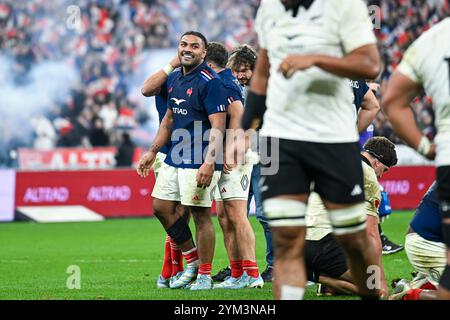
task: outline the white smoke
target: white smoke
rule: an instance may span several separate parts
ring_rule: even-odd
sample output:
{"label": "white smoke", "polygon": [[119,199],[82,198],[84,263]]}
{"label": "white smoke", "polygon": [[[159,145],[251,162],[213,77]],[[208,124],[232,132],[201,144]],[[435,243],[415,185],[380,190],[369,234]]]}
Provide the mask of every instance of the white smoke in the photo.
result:
{"label": "white smoke", "polygon": [[70,94],[70,90],[76,85],[79,78],[79,74],[76,68],[62,61],[47,61],[36,64],[32,66],[28,73],[23,76],[25,80],[17,82],[16,79],[17,73],[14,69],[15,62],[10,58],[0,55],[0,113],[1,121],[6,121],[10,132],[9,138],[16,138],[26,144],[32,146],[34,131],[31,121],[31,118],[38,115],[43,115],[56,105],[60,105]]}
{"label": "white smoke", "polygon": [[44,112],[50,109],[54,103],[61,103],[64,99],[70,93],[70,89],[73,88],[79,78],[78,71],[73,67],[63,62],[46,61],[33,66],[27,74],[25,83],[21,84],[15,83],[14,78],[13,66],[14,62],[4,56],[0,56],[0,109],[2,113],[11,116],[26,117],[38,112]]}

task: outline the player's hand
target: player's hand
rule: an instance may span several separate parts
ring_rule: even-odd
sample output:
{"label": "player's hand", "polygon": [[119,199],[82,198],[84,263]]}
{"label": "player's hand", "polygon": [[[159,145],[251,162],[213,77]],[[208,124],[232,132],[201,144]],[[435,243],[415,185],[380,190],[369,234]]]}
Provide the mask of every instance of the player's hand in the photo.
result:
{"label": "player's hand", "polygon": [[434,160],[436,156],[436,144],[434,143],[432,143],[430,147],[430,151],[427,153],[426,158],[430,160]]}
{"label": "player's hand", "polygon": [[316,56],[312,55],[289,55],[280,63],[279,71],[283,74],[285,78],[290,78],[296,71],[300,71],[305,70],[315,65],[316,60]]}
{"label": "player's hand", "polygon": [[214,164],[203,163],[199,169],[197,173],[196,179],[197,181],[197,187],[204,188],[208,187],[211,183],[214,172],[215,167]]}
{"label": "player's hand", "polygon": [[181,65],[178,55],[178,54],[174,56],[176,57],[172,57],[174,58],[170,61],[170,64],[174,69],[180,67]]}
{"label": "player's hand", "polygon": [[380,84],[376,82],[367,82],[367,84],[370,90],[374,92],[376,95],[380,89]]}
{"label": "player's hand", "polygon": [[156,154],[151,151],[147,151],[142,157],[139,162],[137,169],[137,174],[143,178],[144,178],[148,176],[150,172],[150,170],[156,158]]}

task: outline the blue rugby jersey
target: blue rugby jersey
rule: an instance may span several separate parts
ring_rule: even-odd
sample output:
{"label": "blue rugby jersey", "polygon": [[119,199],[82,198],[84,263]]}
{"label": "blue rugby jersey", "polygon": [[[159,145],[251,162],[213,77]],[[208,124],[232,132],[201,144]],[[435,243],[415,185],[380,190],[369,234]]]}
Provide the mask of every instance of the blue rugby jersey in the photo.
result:
{"label": "blue rugby jersey", "polygon": [[441,217],[439,209],[439,203],[437,189],[437,185],[435,181],[430,187],[420,203],[410,224],[411,228],[418,234],[425,239],[430,241],[439,242],[443,242],[442,228]]}
{"label": "blue rugby jersey", "polygon": [[[370,89],[364,80],[358,80],[354,81],[350,80],[350,84],[353,90],[354,98],[354,103],[356,110],[357,113],[361,107],[365,95],[369,90]],[[374,125],[370,124],[366,130],[364,132],[360,133],[360,138],[359,142],[361,149],[362,147],[366,141],[372,137],[373,137],[374,131]]]}
{"label": "blue rugby jersey", "polygon": [[[241,101],[244,105],[244,101],[242,93],[243,93],[242,88],[239,83],[237,79],[233,76],[231,69],[224,69],[223,71],[219,72],[219,75],[227,91],[228,99],[228,105],[236,101]],[[229,126],[229,122],[230,120],[228,115],[227,114],[227,119],[226,128],[230,127]]]}
{"label": "blue rugby jersey", "polygon": [[[226,112],[229,105],[227,91],[221,79],[206,63],[203,63],[187,75],[183,75],[182,71],[172,73],[167,82],[168,90],[168,100],[167,107],[173,111],[173,121],[172,144],[168,153],[165,161],[168,165],[179,168],[189,168],[198,169],[203,164],[206,149],[209,143],[209,139],[208,131],[211,127],[208,116],[215,113],[222,112]],[[216,163],[215,170],[223,170],[223,164],[221,163]]]}

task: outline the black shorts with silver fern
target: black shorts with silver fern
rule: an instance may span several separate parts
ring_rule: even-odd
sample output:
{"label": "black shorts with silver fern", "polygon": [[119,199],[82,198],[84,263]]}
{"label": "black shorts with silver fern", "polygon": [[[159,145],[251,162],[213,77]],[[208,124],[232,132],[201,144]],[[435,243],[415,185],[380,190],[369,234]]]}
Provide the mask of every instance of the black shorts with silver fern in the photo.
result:
{"label": "black shorts with silver fern", "polygon": [[261,175],[262,179],[261,188],[263,200],[282,195],[302,194],[314,191],[321,195],[322,199],[338,204],[356,204],[364,201],[364,190],[362,165],[359,146],[358,142],[350,143],[320,143],[271,138],[262,138],[260,146],[262,168]]}

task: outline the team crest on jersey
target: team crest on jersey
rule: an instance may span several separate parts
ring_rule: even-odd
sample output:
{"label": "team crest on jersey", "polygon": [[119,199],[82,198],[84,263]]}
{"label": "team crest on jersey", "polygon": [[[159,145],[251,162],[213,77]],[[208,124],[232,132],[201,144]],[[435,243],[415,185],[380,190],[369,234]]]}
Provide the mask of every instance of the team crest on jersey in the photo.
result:
{"label": "team crest on jersey", "polygon": [[377,199],[375,199],[375,203],[374,204],[376,209],[379,209],[380,203],[381,202]]}
{"label": "team crest on jersey", "polygon": [[193,91],[192,86],[191,88],[187,89],[186,93],[190,98],[191,96]]}

